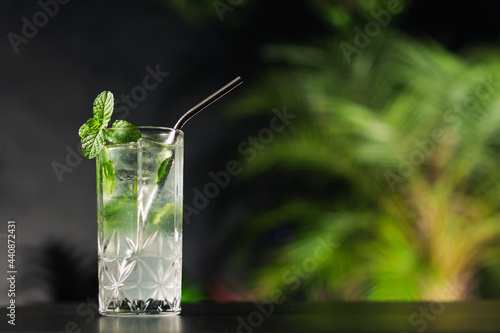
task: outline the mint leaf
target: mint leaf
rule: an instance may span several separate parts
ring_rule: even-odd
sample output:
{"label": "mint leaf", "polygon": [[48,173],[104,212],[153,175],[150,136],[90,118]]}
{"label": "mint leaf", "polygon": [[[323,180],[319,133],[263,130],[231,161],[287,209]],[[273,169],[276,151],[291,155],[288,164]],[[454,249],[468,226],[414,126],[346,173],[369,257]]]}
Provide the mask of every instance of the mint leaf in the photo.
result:
{"label": "mint leaf", "polygon": [[82,144],[82,151],[85,157],[89,159],[95,158],[100,152],[104,146],[105,143],[104,134],[101,127],[96,129],[88,129],[85,133],[81,140]]}
{"label": "mint leaf", "polygon": [[86,135],[86,134],[89,130],[99,128],[99,120],[95,118],[92,118],[90,119],[80,127],[79,132],[79,136],[82,137]]}
{"label": "mint leaf", "polygon": [[84,137],[86,134],[90,129],[87,123],[87,122],[83,124],[80,128],[78,133],[80,137]]}
{"label": "mint leaf", "polygon": [[100,123],[103,127],[106,127],[108,123],[111,119],[111,116],[113,112],[114,104],[114,97],[112,93],[108,91],[105,91],[98,95],[94,102],[93,106],[93,110],[94,118],[98,119]]}
{"label": "mint leaf", "polygon": [[108,140],[118,144],[132,142],[136,142],[141,136],[139,128],[128,122],[124,120],[116,120],[113,124],[112,128],[107,131]]}
{"label": "mint leaf", "polygon": [[168,220],[172,220],[175,214],[175,204],[176,203],[172,202],[164,206],[158,211],[157,211],[152,220],[153,225],[157,225],[161,222],[167,222]]}
{"label": "mint leaf", "polygon": [[115,198],[105,203],[103,210],[103,225],[104,231],[110,233],[114,230],[119,230],[128,233],[134,230],[135,225],[132,220],[130,216],[137,216],[137,203],[129,199],[123,198]]}
{"label": "mint leaf", "polygon": [[137,127],[129,122],[128,122],[124,120],[117,120],[113,123],[112,128],[123,128],[128,127],[137,128]]}
{"label": "mint leaf", "polygon": [[111,118],[114,106],[114,98],[112,93],[108,91],[105,91],[98,95],[93,104],[93,113],[94,117],[86,121],[79,129],[79,136],[81,137],[82,151],[85,157],[89,159],[95,158],[100,152],[104,146],[105,142],[104,132],[103,132]]}
{"label": "mint leaf", "polygon": [[106,182],[107,186],[104,187],[107,188],[109,187],[109,193],[111,194],[113,190],[115,183],[115,177],[116,171],[114,166],[114,162],[110,159],[110,154],[107,148],[105,147],[104,147],[102,156],[103,176],[104,176],[103,183],[103,187]]}
{"label": "mint leaf", "polygon": [[162,161],[162,162],[159,167],[157,173],[157,184],[159,185],[163,182],[165,181],[165,176],[170,169],[172,164],[171,159],[172,161],[172,156],[171,156]]}

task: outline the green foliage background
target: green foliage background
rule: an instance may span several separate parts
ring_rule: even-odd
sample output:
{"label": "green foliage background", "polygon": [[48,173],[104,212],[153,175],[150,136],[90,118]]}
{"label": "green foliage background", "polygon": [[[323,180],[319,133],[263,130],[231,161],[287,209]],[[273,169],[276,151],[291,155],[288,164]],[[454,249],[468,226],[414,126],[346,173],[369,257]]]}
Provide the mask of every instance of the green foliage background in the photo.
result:
{"label": "green foliage background", "polygon": [[[500,78],[494,75],[500,68],[500,56],[496,51],[481,49],[464,56],[453,55],[435,44],[417,42],[403,35],[391,33],[380,36],[348,66],[341,52],[335,48],[291,45],[270,47],[271,55],[290,65],[287,70],[270,71],[263,86],[256,87],[230,107],[241,111],[238,115],[265,112],[284,103],[289,112],[296,114],[296,120],[264,150],[258,154],[245,174],[250,180],[281,177],[288,180],[290,190],[281,197],[281,203],[256,214],[247,221],[249,239],[284,224],[293,230],[294,240],[275,250],[255,273],[254,290],[260,297],[267,298],[273,290],[289,290],[292,284],[286,276],[287,270],[297,264],[304,272],[294,274],[301,279],[301,297],[316,299],[326,298],[388,300],[435,299],[462,299],[479,296],[479,270],[498,267],[497,255],[500,232],[498,198],[500,194],[498,184],[500,117]],[[327,239],[332,247],[328,258],[315,258],[320,239]]]}
{"label": "green foliage background", "polygon": [[[284,108],[297,117],[245,166],[241,185],[251,189],[253,183],[267,183],[282,189],[277,200],[271,200],[239,218],[243,227],[233,232],[238,245],[227,264],[227,270],[243,281],[251,297],[268,299],[277,291],[286,293],[289,298],[316,300],[337,299],[400,300],[451,300],[497,296],[500,290],[493,282],[500,277],[498,256],[500,235],[499,185],[500,151],[500,54],[497,49],[478,47],[456,55],[434,42],[415,39],[397,31],[397,23],[392,24],[370,39],[369,45],[358,49],[349,62],[339,46],[343,41],[353,45],[352,28],[373,20],[369,11],[385,9],[383,2],[372,1],[316,1],[309,2],[309,6],[331,30],[331,35],[312,36],[309,43],[277,43],[261,47],[263,69],[260,82],[245,88],[245,93],[229,106],[228,117],[236,121],[262,121],[264,128],[272,115],[269,110]],[[270,247],[268,236],[281,230],[288,235],[286,241]],[[180,10],[179,2],[170,2]]]}

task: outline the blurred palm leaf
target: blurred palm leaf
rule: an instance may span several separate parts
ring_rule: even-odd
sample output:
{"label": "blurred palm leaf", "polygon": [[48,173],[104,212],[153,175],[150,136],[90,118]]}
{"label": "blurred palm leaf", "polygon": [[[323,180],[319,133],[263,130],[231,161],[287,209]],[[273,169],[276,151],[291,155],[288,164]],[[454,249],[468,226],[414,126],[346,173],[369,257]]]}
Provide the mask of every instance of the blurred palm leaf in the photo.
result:
{"label": "blurred palm leaf", "polygon": [[[500,82],[494,75],[500,68],[500,53],[483,49],[459,57],[432,43],[420,43],[392,32],[376,37],[348,66],[338,46],[341,41],[322,47],[288,45],[268,47],[263,54],[281,65],[230,107],[233,117],[269,117],[269,111],[284,106],[295,117],[285,131],[276,134],[273,142],[257,154],[244,170],[247,181],[280,179],[291,184],[279,200],[248,219],[246,231],[247,241],[243,241],[238,256],[258,251],[248,239],[254,240],[282,226],[287,226],[294,233],[291,242],[272,248],[272,255],[266,255],[251,283],[257,296],[266,298],[276,289],[310,299],[353,298],[385,300],[434,299],[459,299],[471,297],[478,288],[478,272],[491,262],[500,240],[499,187]],[[318,242],[326,236],[329,241],[328,261],[317,258]],[[302,275],[300,267],[309,260],[312,271]]]}

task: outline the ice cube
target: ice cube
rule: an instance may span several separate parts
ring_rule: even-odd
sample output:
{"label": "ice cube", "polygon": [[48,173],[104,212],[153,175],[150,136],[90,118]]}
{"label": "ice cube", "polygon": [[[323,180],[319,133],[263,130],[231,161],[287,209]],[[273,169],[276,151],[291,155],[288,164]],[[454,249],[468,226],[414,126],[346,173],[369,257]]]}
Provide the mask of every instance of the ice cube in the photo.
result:
{"label": "ice cube", "polygon": [[158,169],[163,161],[168,157],[172,156],[172,153],[169,147],[162,144],[146,138],[141,138],[138,142],[138,146],[140,150],[139,154],[140,158],[140,163],[142,163],[142,169],[145,173],[153,175],[157,173]]}
{"label": "ice cube", "polygon": [[134,170],[119,169],[117,170],[116,171],[116,176],[122,181],[131,180],[135,178],[136,176],[136,171]]}

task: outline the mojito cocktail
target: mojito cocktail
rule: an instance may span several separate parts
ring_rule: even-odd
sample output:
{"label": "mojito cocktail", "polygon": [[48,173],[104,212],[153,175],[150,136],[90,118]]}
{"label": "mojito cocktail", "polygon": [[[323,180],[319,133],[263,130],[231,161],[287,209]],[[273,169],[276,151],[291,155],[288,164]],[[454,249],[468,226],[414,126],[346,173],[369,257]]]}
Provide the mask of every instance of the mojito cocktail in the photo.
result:
{"label": "mojito cocktail", "polygon": [[159,314],[176,314],[180,313],[182,258],[182,233],[183,135],[182,131],[165,128],[139,127],[140,135],[134,142],[120,143],[112,142],[124,142],[130,133],[119,128],[106,130],[106,144],[97,157],[98,236],[99,282],[99,312],[104,315]]}
{"label": "mojito cocktail", "polygon": [[189,110],[178,120],[173,129],[156,127],[138,127],[122,119],[115,120],[109,128],[114,108],[114,95],[109,91],[102,91],[93,102],[93,117],[87,120],[78,130],[83,155],[89,159],[97,158],[98,249],[99,311],[101,315],[158,315],[179,314],[181,309],[182,237],[183,167],[183,133],[180,129],[188,120],[241,83],[239,76]]}

